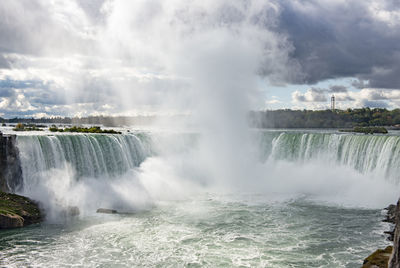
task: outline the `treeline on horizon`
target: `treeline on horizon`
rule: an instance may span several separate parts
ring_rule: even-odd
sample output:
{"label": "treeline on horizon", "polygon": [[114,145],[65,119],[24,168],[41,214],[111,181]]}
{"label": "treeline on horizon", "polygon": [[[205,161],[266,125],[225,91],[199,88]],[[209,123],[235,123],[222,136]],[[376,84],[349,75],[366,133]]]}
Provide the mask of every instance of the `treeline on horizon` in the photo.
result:
{"label": "treeline on horizon", "polygon": [[394,126],[400,124],[400,109],[389,110],[382,108],[372,108],[374,109],[368,108],[364,108],[341,110],[292,110],[288,109],[264,111],[251,111],[249,117],[251,126],[259,128],[350,128],[358,126],[366,127],[367,126]]}
{"label": "treeline on horizon", "polygon": [[149,124],[155,120],[156,116],[99,116],[89,116],[87,117],[63,117],[41,118],[19,118],[17,117],[9,119],[1,118],[0,116],[0,123],[4,123],[15,124],[19,123],[28,124],[54,124],[77,125],[81,125],[85,124],[90,125],[102,125],[108,127],[114,127],[132,125],[136,125]]}
{"label": "treeline on horizon", "polygon": [[[258,111],[250,111],[249,116],[250,127],[258,128],[351,128],[357,126],[391,126],[400,125],[400,109],[389,110],[382,108],[357,108],[359,109],[336,110],[293,110],[289,109]],[[150,116],[92,116],[79,118],[77,117],[64,117],[42,118],[37,119],[33,118],[17,118],[6,119],[0,117],[0,123],[4,123],[15,124],[19,123],[28,124],[58,124],[81,125],[85,124],[90,125],[102,125],[108,127],[112,127],[136,125],[146,125],[156,121],[157,116],[152,115]],[[183,115],[171,116],[170,120],[179,120]]]}

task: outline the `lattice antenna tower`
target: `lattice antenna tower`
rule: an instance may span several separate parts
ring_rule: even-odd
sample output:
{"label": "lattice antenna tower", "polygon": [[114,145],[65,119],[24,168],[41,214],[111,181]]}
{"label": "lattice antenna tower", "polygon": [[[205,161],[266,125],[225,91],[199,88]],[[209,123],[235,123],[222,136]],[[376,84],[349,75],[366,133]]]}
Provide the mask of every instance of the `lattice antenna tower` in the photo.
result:
{"label": "lattice antenna tower", "polygon": [[334,113],[335,109],[335,97],[336,96],[332,95],[331,100],[331,109]]}

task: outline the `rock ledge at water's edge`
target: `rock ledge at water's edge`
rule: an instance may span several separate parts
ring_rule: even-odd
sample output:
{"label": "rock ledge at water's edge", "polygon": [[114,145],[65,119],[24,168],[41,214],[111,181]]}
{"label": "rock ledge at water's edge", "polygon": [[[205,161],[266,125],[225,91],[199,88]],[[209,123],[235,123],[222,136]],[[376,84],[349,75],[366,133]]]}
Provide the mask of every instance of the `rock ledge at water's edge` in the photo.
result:
{"label": "rock ledge at water's edge", "polygon": [[38,204],[26,197],[14,194],[0,192],[0,229],[18,228],[37,223],[41,222],[44,218],[38,206]]}
{"label": "rock ledge at water's edge", "polygon": [[393,241],[393,246],[389,246],[384,249],[378,249],[372,254],[364,260],[363,268],[373,267],[376,268],[400,268],[400,198],[396,205],[391,205],[386,208],[387,212],[387,217],[382,221],[387,222],[394,224],[392,231],[384,232],[390,235],[388,240]]}
{"label": "rock ledge at water's edge", "polygon": [[393,247],[389,246],[384,249],[379,249],[375,251],[375,252],[365,259],[362,268],[376,268],[374,267],[381,268],[387,268],[388,266],[389,259],[392,253]]}
{"label": "rock ledge at water's edge", "polygon": [[392,268],[400,268],[400,198],[399,200],[396,207],[394,211],[395,223],[394,233],[393,246],[393,250],[389,263],[389,267]]}

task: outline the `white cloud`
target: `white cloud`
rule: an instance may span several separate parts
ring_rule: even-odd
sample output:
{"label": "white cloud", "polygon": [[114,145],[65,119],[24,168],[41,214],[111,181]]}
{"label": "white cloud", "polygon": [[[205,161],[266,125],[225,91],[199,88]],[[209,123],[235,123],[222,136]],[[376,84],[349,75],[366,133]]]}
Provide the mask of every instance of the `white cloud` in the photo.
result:
{"label": "white cloud", "polygon": [[327,97],[325,93],[325,90],[313,88],[309,88],[305,93],[301,93],[301,92],[297,90],[292,93],[292,102],[325,102],[327,101]]}
{"label": "white cloud", "polygon": [[281,101],[276,99],[271,99],[273,100],[268,100],[267,99],[266,104],[276,104],[283,103]]}
{"label": "white cloud", "polygon": [[42,113],[34,113],[32,116],[35,118],[47,118],[51,117],[49,114],[41,112]]}
{"label": "white cloud", "polygon": [[397,10],[393,8],[393,6],[387,4],[387,2],[383,1],[372,1],[368,6],[368,12],[369,10],[371,16],[377,20],[382,22],[392,27],[396,27],[400,25],[400,11],[398,8]]}

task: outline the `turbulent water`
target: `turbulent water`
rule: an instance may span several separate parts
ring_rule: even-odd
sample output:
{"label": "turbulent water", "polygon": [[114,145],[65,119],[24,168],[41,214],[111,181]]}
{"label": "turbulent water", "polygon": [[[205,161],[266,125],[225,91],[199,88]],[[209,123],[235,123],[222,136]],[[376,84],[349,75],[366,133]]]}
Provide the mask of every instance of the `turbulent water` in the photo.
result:
{"label": "turbulent water", "polygon": [[[380,208],[395,200],[398,194],[400,136],[356,135],[307,130],[301,131],[258,131],[253,135],[262,156],[252,176],[263,175],[256,179],[244,178],[250,187],[226,192],[207,187],[208,180],[201,180],[199,161],[187,161],[195,156],[192,151],[198,150],[197,134],[179,134],[169,135],[146,133],[129,133],[122,135],[36,135],[18,136],[18,142],[24,180],[22,193],[42,202],[48,214],[46,223],[21,230],[0,231],[0,266],[71,266],[106,267],[159,266],[286,267],[359,267],[363,259],[377,247],[387,244],[382,232],[389,227],[379,221],[382,217]],[[78,206],[82,212],[78,218],[59,218],[64,208],[71,205]],[[110,207],[134,213],[117,215],[102,215],[94,213],[97,207]]]}
{"label": "turbulent water", "polygon": [[46,225],[28,228],[23,231],[6,231],[0,235],[0,265],[60,267],[74,266],[95,267],[277,267],[360,267],[363,259],[376,247],[384,245],[383,226],[379,221],[381,217],[379,211],[328,207],[301,201],[272,203],[266,202],[247,202],[245,197],[239,201],[221,201],[210,198],[191,201],[173,202],[158,206],[150,211],[131,216],[105,215],[85,219],[65,225]]}

